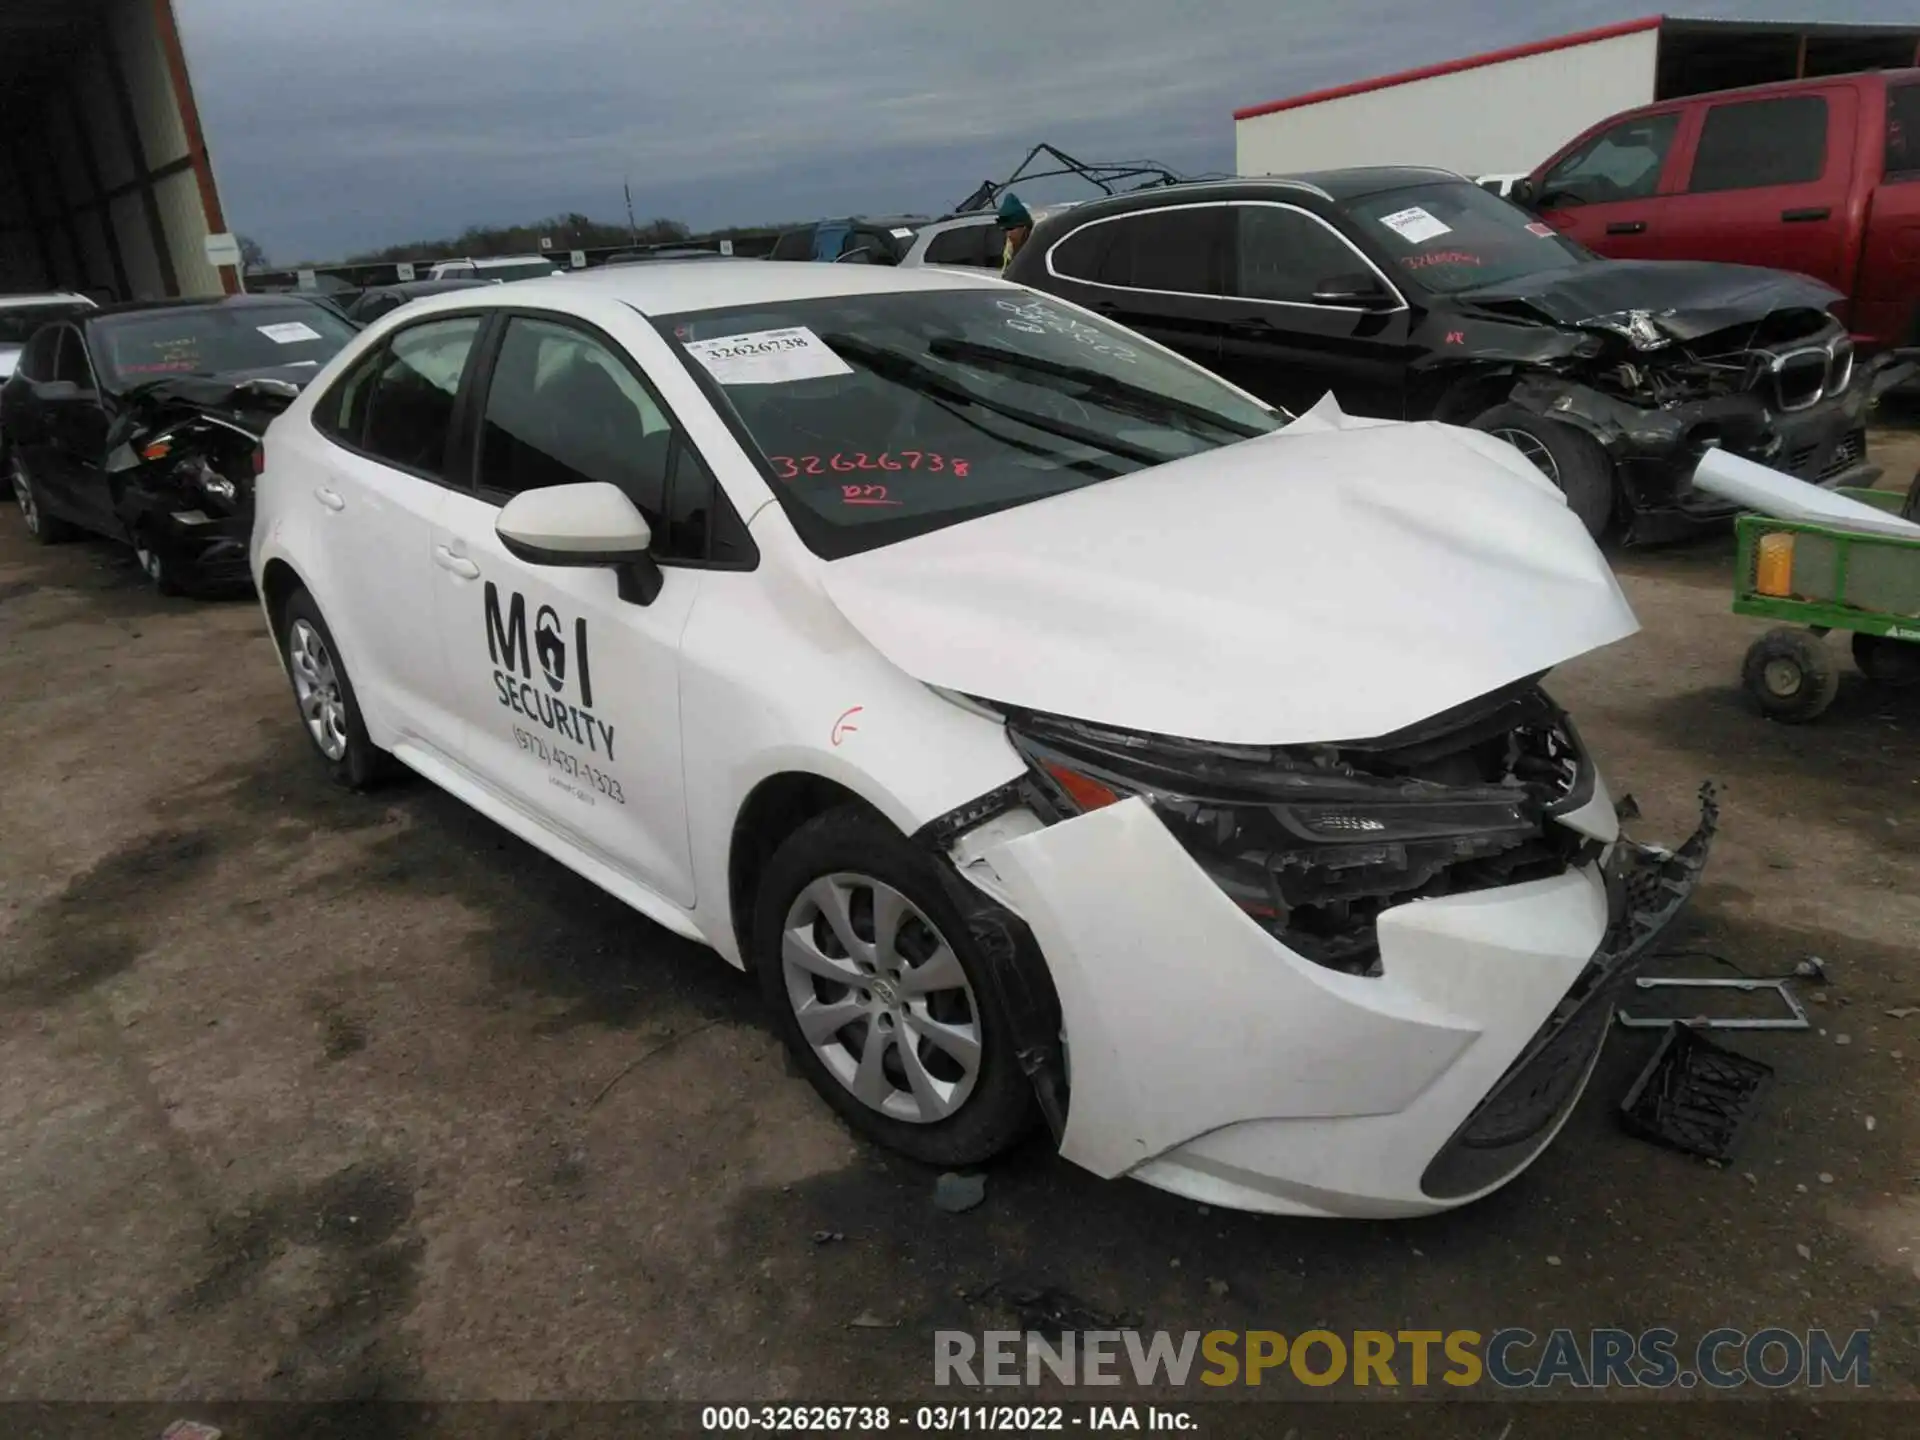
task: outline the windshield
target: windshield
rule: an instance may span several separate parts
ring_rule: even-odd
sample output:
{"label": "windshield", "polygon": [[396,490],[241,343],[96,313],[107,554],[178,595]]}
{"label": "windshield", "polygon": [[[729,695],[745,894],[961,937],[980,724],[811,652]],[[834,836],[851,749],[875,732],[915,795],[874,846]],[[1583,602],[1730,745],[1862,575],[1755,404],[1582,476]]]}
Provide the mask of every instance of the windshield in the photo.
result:
{"label": "windshield", "polygon": [[1136,336],[1030,292],[986,289],[849,296],[672,315],[657,322],[725,412],[729,407],[763,455],[783,505],[808,546],[828,560],[1273,431],[1287,419],[1182,361],[1148,348]]}
{"label": "windshield", "polygon": [[1580,264],[1592,258],[1587,251],[1507,201],[1463,180],[1379,192],[1345,203],[1342,207],[1372,244],[1395,261],[1398,275],[1433,293],[1450,294]]}
{"label": "windshield", "polygon": [[15,306],[0,306],[0,346],[23,346],[40,326],[52,320],[78,313],[91,307],[78,302],[65,301]]}
{"label": "windshield", "polygon": [[335,311],[305,302],[283,306],[257,305],[164,309],[98,321],[93,327],[95,359],[111,388],[120,389],[151,380],[186,374],[211,374],[294,365],[316,368],[332,357],[358,332]]}

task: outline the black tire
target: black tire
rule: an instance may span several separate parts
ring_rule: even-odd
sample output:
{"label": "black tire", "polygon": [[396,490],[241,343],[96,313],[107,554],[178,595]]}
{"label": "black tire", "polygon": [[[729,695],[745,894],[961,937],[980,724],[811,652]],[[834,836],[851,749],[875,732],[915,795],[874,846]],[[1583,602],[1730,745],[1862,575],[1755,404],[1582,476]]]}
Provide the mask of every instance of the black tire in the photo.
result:
{"label": "black tire", "polygon": [[169,597],[181,596],[190,592],[163,551],[147,534],[137,533],[130,540],[135,553],[136,563],[149,583],[159,595]]}
{"label": "black tire", "polygon": [[[931,855],[918,848],[872,812],[850,806],[822,814],[800,827],[779,847],[767,866],[754,901],[750,957],[782,1041],[815,1089],[856,1131],[917,1161],[949,1168],[980,1163],[1015,1145],[1032,1127],[1038,1111],[1030,1083],[1020,1069],[1011,1038],[1014,1029],[1001,1009],[979,953]],[[814,881],[834,875],[863,877],[897,890],[931,924],[952,951],[966,977],[969,1007],[980,1036],[980,1059],[970,1090],[952,1113],[930,1122],[895,1118],[861,1100],[831,1070],[802,1031],[788,983],[783,947],[787,917]],[[851,1060],[856,1041],[863,1057],[877,1022],[856,1020],[834,1040]],[[906,1092],[897,1032],[881,1032],[881,1064],[891,1061],[893,1086]],[[856,993],[821,980],[815,998],[851,1000]],[[901,927],[913,939],[928,939],[911,920]],[[929,1041],[916,1041],[917,1052],[934,1061]],[[856,933],[861,927],[858,899],[850,909]],[[870,908],[863,938],[872,941]],[[959,992],[948,989],[942,997],[957,1003]]]}
{"label": "black tire", "polygon": [[1899,688],[1920,685],[1920,643],[1855,632],[1851,642],[1852,655],[1858,669],[1869,678],[1881,684]]}
{"label": "black tire", "polygon": [[1829,707],[1838,691],[1839,671],[1827,646],[1809,631],[1786,627],[1773,629],[1755,641],[1746,654],[1742,671],[1744,686],[1769,717],[1787,723],[1812,721]]}
{"label": "black tire", "polygon": [[1606,533],[1617,506],[1614,467],[1606,452],[1592,436],[1574,426],[1539,416],[1515,404],[1500,404],[1484,412],[1472,421],[1472,427],[1510,441],[1565,494],[1568,505],[1596,541]]}
{"label": "black tire", "polygon": [[29,534],[37,543],[50,545],[62,543],[74,537],[79,532],[71,523],[50,513],[44,503],[44,493],[18,450],[9,450],[6,460],[6,472],[8,479],[8,492],[18,506]]}
{"label": "black tire", "polygon": [[[282,612],[278,639],[293,689],[301,726],[335,784],[357,791],[372,788],[393,775],[398,767],[390,754],[377,748],[368,735],[351,681],[332,636],[311,595],[302,588],[290,596]],[[300,682],[296,677],[295,640],[304,624],[319,638],[337,683],[339,700],[344,713],[344,747],[340,755],[329,755],[309,726],[308,716],[302,708]]]}

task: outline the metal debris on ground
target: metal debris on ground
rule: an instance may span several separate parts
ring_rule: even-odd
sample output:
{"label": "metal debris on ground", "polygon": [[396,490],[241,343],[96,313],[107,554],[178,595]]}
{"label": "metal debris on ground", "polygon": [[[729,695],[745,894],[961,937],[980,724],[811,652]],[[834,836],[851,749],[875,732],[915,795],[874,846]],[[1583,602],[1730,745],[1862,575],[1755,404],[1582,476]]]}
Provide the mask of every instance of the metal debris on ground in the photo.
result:
{"label": "metal debris on ground", "polygon": [[848,1323],[849,1328],[875,1329],[886,1328],[898,1328],[899,1322],[892,1322],[881,1319],[870,1311],[863,1311],[854,1317]]}
{"label": "metal debris on ground", "polygon": [[934,1194],[934,1205],[945,1213],[962,1213],[978,1206],[984,1199],[986,1180],[985,1174],[969,1175],[947,1172],[937,1178]]}
{"label": "metal debris on ground", "polygon": [[1710,1160],[1728,1160],[1756,1110],[1758,1098],[1773,1072],[1771,1066],[1724,1049],[1697,1033],[1696,1027],[1673,1022],[1649,1063],[1633,1084],[1620,1108],[1622,1128],[1648,1141]]}
{"label": "metal debris on ground", "polygon": [[821,1229],[813,1232],[811,1237],[814,1245],[824,1245],[836,1242],[842,1241],[846,1238],[843,1232]]}
{"label": "metal debris on ground", "polygon": [[993,1303],[1010,1313],[1022,1331],[1077,1332],[1101,1330],[1122,1330],[1138,1327],[1141,1317],[1130,1312],[1120,1311],[1106,1312],[1090,1305],[1063,1289],[1051,1286],[1035,1287],[1008,1286],[994,1280],[979,1289],[961,1292],[961,1299],[973,1304]]}
{"label": "metal debris on ground", "polygon": [[186,1420],[175,1420],[161,1434],[160,1440],[221,1440],[222,1432],[216,1427],[198,1422]]}

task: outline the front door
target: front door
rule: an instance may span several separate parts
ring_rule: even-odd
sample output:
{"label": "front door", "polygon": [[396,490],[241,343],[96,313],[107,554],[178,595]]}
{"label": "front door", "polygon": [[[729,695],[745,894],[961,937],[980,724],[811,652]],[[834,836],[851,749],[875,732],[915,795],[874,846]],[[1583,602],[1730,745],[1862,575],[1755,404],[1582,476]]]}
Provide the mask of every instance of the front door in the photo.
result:
{"label": "front door", "polygon": [[1587,137],[1550,166],[1538,182],[1534,204],[1547,224],[1596,252],[1615,259],[1672,258],[1660,225],[1661,197],[1674,187],[1683,110],[1632,115]]}
{"label": "front door", "polygon": [[[1234,265],[1217,373],[1254,394],[1299,414],[1331,391],[1347,413],[1398,419],[1404,412],[1404,378],[1409,360],[1410,313],[1402,299],[1358,250],[1320,219],[1299,207],[1277,202],[1235,203]],[[1318,303],[1312,296],[1329,288],[1351,289],[1370,279],[1379,284],[1380,302],[1374,306]]]}
{"label": "front door", "polygon": [[53,401],[45,406],[49,447],[47,484],[56,491],[58,508],[97,533],[119,536],[124,531],[113,505],[105,467],[108,421],[92,365],[79,329],[62,325],[55,360],[54,380],[69,382],[80,396]]}
{"label": "front door", "polygon": [[668,568],[659,595],[646,605],[622,600],[611,569],[535,566],[511,556],[495,532],[501,508],[514,495],[535,487],[596,481],[615,483],[636,503],[654,531],[656,552],[671,542],[664,497],[676,466],[694,463],[657,398],[611,340],[558,319],[516,315],[507,320],[482,409],[475,489],[450,491],[434,539],[438,613],[455,700],[465,721],[461,760],[484,785],[617,870],[683,907],[694,903],[679,720],[679,641],[705,575],[700,570]]}

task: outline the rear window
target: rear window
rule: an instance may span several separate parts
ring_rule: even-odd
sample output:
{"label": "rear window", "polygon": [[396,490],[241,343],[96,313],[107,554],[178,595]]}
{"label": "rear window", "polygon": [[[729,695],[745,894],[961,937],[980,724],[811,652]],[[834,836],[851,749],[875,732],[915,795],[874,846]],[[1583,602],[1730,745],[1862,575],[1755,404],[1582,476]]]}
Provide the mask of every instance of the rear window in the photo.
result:
{"label": "rear window", "polygon": [[1576,265],[1592,258],[1585,250],[1511,204],[1464,180],[1377,192],[1341,206],[1361,234],[1395,263],[1392,274],[1436,294],[1452,294]]}
{"label": "rear window", "polygon": [[24,345],[39,328],[50,321],[78,313],[91,307],[75,302],[68,301],[26,305],[0,307],[0,345]]}
{"label": "rear window", "polygon": [[1695,193],[1813,182],[1822,177],[1827,149],[1828,106],[1824,96],[1798,95],[1710,106],[1706,114],[1693,163],[1688,189]]}
{"label": "rear window", "polygon": [[216,374],[287,366],[318,367],[340,350],[358,332],[342,315],[317,304],[299,303],[282,306],[258,305],[162,309],[95,322],[94,355],[110,388],[123,388],[156,379],[188,374]]}
{"label": "rear window", "polygon": [[1889,86],[1885,159],[1885,169],[1888,175],[1912,176],[1920,173],[1920,84]]}
{"label": "rear window", "polygon": [[1082,315],[1043,296],[985,288],[840,297],[674,315],[655,322],[723,412],[731,411],[762,456],[778,497],[806,544],[831,560],[1274,430],[1285,418],[1196,367],[1147,347],[1129,331]]}

